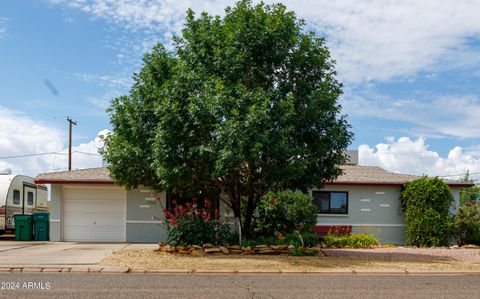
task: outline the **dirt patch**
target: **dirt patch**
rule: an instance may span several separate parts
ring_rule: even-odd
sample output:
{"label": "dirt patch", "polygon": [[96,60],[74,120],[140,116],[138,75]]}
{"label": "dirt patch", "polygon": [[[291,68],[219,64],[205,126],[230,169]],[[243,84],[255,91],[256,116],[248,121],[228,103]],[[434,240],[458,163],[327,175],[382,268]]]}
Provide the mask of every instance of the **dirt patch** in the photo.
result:
{"label": "dirt patch", "polygon": [[[222,255],[190,256],[164,253],[150,250],[122,250],[102,260],[101,265],[120,266],[126,266],[134,269],[157,270],[190,269],[201,270],[286,270],[348,271],[390,271],[394,270],[411,271],[480,271],[480,264],[461,261],[447,256],[428,256],[422,255],[416,256],[412,254],[396,255],[391,253],[387,254],[350,255],[346,254],[332,254],[331,250],[327,252],[328,256],[297,257],[285,255],[266,256],[250,255]],[[341,250],[345,252],[350,250]]]}

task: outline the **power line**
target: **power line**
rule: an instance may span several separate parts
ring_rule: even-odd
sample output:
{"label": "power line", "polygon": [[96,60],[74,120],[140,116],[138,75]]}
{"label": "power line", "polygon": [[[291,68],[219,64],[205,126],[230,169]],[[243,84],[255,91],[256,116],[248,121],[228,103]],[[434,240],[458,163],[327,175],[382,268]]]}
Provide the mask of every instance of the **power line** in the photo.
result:
{"label": "power line", "polygon": [[96,153],[92,153],[80,151],[73,151],[73,153],[77,153],[96,156],[101,156],[100,154]]}
{"label": "power line", "polygon": [[10,156],[0,157],[0,159],[11,159],[15,158],[32,157],[37,156],[54,155],[67,155],[66,153],[52,152],[48,152],[44,153],[30,154],[18,155]]}
{"label": "power line", "polygon": [[467,173],[459,174],[443,175],[436,175],[439,177],[445,177],[460,176],[464,176],[468,174],[469,175],[480,175],[480,172],[476,172],[470,173],[471,172]]}
{"label": "power line", "polygon": [[[0,159],[11,159],[18,158],[33,157],[37,156],[56,155],[64,155],[64,156],[68,155],[67,153],[55,152],[46,152],[44,153],[28,154],[16,155],[0,157]],[[86,152],[80,151],[73,151],[73,153],[77,153],[82,154],[96,156],[102,156],[99,154]]]}

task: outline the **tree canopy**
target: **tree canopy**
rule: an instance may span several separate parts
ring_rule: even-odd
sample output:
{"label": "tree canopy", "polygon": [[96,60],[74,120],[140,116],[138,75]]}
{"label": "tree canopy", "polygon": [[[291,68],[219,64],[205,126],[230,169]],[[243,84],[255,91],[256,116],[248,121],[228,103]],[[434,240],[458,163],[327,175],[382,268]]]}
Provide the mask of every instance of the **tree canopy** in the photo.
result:
{"label": "tree canopy", "polygon": [[212,16],[204,12],[198,17],[189,9],[182,33],[173,39],[173,48],[169,50],[159,43],[144,57],[142,70],[134,76],[134,83],[129,94],[112,100],[109,111],[113,130],[106,139],[103,153],[114,182],[132,189],[140,184],[162,191],[191,195],[203,193],[220,195],[239,218],[242,199],[247,201],[246,226],[248,231],[251,214],[261,197],[268,192],[287,188],[305,190],[336,178],[342,172],[337,166],[345,161],[344,151],[354,136],[338,102],[342,87],[335,77],[334,63],[323,38],[304,30],[304,22],[282,4],[264,5],[252,5],[250,1],[239,1],[234,8],[226,8],[224,17]]}

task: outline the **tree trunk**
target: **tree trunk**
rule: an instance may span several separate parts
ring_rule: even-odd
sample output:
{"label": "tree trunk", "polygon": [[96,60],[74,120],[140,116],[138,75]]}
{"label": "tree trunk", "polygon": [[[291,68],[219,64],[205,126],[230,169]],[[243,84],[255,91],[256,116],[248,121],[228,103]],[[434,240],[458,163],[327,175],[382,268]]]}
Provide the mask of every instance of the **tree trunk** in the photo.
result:
{"label": "tree trunk", "polygon": [[247,207],[244,222],[244,229],[243,229],[245,237],[248,238],[252,237],[253,234],[251,224],[255,207],[256,206],[254,200],[254,195],[250,195],[248,198]]}

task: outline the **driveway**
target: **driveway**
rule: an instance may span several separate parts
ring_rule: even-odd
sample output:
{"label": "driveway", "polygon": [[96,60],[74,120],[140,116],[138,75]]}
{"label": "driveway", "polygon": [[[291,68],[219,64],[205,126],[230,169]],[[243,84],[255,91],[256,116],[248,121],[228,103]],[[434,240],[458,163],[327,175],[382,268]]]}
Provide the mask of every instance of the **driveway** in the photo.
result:
{"label": "driveway", "polygon": [[101,259],[129,246],[129,243],[88,243],[66,242],[30,242],[8,241],[0,241],[0,266],[15,265],[90,265],[99,263]]}

